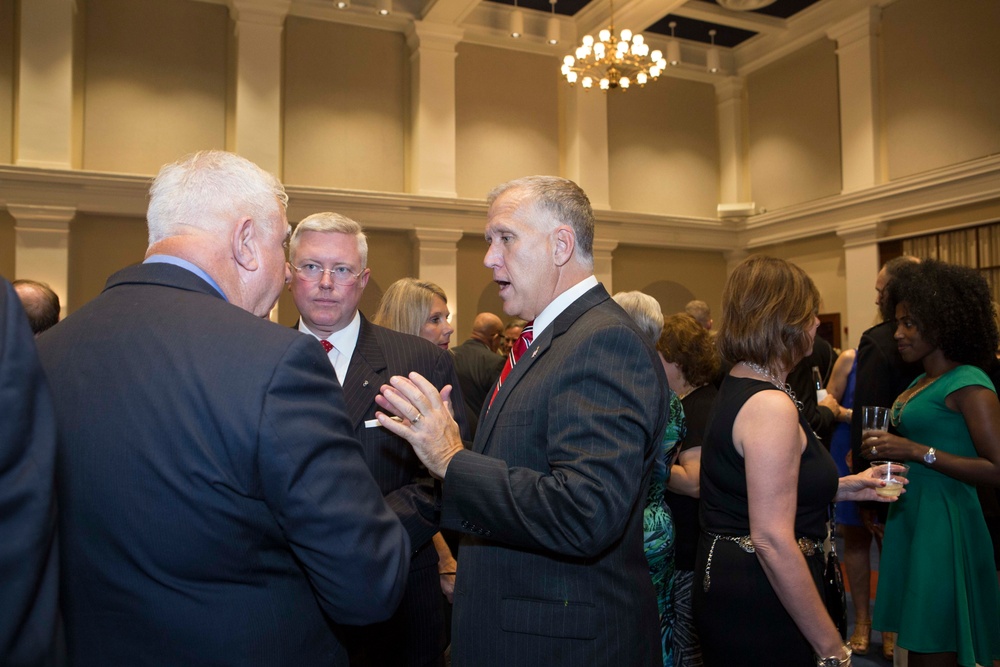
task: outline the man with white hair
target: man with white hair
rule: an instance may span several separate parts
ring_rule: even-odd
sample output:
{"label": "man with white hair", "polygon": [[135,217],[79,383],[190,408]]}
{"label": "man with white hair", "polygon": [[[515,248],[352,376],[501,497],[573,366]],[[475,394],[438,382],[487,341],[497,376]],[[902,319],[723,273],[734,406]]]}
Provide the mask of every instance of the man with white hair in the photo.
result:
{"label": "man with white hair", "polygon": [[504,667],[513,665],[650,667],[663,664],[657,607],[643,547],[643,509],[653,461],[666,428],[668,386],[651,340],[611,298],[593,274],[594,217],[587,195],[573,182],[558,177],[538,176],[515,180],[496,188],[488,198],[486,267],[491,269],[507,314],[528,320],[483,414],[472,450],[465,450],[446,401],[422,376],[394,377],[378,399],[380,407],[402,418],[401,423],[380,412],[381,425],[407,438],[431,473],[443,480],[441,526],[464,532],[456,587],[452,653],[455,664]]}
{"label": "man with white hair", "polygon": [[60,432],[57,483],[62,564],[62,610],[71,665],[347,665],[346,655],[329,622],[369,623],[388,618],[399,602],[409,565],[409,538],[367,470],[345,409],[343,393],[317,341],[266,320],[286,277],[283,245],[288,236],[284,190],[276,178],[230,152],[205,151],[163,167],[151,186],[148,218],[150,242],[145,262],[112,275],[102,293],[39,339],[40,356],[51,383]]}

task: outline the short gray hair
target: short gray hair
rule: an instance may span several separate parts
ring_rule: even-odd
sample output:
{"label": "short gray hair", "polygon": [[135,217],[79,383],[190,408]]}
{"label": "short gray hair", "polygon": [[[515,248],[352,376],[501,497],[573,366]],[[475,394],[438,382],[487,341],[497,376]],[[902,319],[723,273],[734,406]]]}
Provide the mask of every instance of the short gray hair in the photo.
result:
{"label": "short gray hair", "polygon": [[355,221],[340,214],[331,212],[323,212],[310,215],[297,224],[289,240],[289,257],[290,261],[294,260],[302,232],[311,231],[326,233],[340,233],[354,236],[356,240],[358,251],[361,261],[361,270],[367,267],[368,247],[367,238],[362,229],[361,225]]}
{"label": "short gray hair", "polygon": [[586,193],[574,182],[563,178],[551,176],[531,176],[510,181],[499,186],[488,194],[487,203],[490,207],[500,196],[510,192],[519,192],[529,205],[519,213],[540,213],[549,219],[554,227],[560,224],[568,224],[574,231],[576,238],[576,246],[580,251],[582,259],[592,263],[595,221],[591,205]]}
{"label": "short gray hair", "polygon": [[208,231],[218,231],[237,218],[248,216],[258,225],[268,221],[287,206],[288,198],[281,183],[271,174],[239,155],[219,150],[207,150],[188,155],[180,160],[162,167],[151,185],[147,217],[150,245],[181,233],[184,227],[192,227]]}
{"label": "short gray hair", "polygon": [[625,310],[636,323],[654,346],[659,339],[664,325],[664,319],[660,305],[655,298],[639,291],[629,291],[627,292],[618,292],[612,297],[615,302]]}
{"label": "short gray hair", "polygon": [[710,308],[706,302],[701,300],[692,300],[685,305],[685,313],[697,320],[703,327],[708,327],[711,319],[711,313]]}

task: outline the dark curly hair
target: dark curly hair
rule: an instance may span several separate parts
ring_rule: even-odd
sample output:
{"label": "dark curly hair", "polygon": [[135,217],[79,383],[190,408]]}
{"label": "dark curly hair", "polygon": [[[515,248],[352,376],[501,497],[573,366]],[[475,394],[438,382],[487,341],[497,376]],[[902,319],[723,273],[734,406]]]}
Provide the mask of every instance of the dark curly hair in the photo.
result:
{"label": "dark curly hair", "polygon": [[977,270],[933,260],[926,260],[900,267],[887,287],[887,307],[894,314],[898,304],[905,303],[910,317],[915,321],[918,330],[927,343],[941,349],[947,359],[958,363],[974,365],[986,369],[993,365],[1000,335],[994,315],[994,307],[987,281]]}
{"label": "dark curly hair", "polygon": [[678,364],[683,375],[687,382],[696,387],[711,382],[719,370],[720,362],[713,339],[707,330],[693,317],[684,312],[665,318],[662,332],[655,348],[661,353],[666,361]]}

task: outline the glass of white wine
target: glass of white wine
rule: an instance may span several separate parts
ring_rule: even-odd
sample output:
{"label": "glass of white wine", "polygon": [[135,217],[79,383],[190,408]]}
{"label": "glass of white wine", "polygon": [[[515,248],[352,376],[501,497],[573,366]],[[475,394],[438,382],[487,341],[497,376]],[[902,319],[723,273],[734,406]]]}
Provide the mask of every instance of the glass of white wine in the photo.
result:
{"label": "glass of white wine", "polygon": [[873,476],[886,482],[885,487],[875,487],[876,494],[882,497],[891,498],[898,497],[902,492],[909,467],[902,463],[890,461],[874,461],[870,463],[873,471]]}

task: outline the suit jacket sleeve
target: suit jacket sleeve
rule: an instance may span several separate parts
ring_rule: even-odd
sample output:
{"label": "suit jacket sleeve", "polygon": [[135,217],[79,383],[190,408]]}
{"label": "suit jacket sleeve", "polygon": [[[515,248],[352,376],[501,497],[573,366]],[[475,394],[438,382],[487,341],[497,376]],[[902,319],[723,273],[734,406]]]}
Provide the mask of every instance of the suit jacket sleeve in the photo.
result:
{"label": "suit jacket sleeve", "polygon": [[6,281],[0,280],[0,434],[0,663],[15,665],[44,665],[54,646],[57,600],[57,561],[54,484],[54,465],[56,442],[56,421],[48,386],[38,360],[31,331],[16,294]]}
{"label": "suit jacket sleeve", "polygon": [[[649,464],[663,431],[666,402],[665,382],[636,332],[622,325],[589,330],[570,350],[554,355],[546,369],[531,367],[513,392],[530,392],[531,399],[539,398],[536,408],[517,409],[509,399],[501,409],[490,437],[505,440],[490,447],[504,447],[501,459],[465,450],[451,460],[445,477],[442,526],[479,534],[509,545],[580,557],[596,556],[620,538],[636,503],[641,502]],[[537,465],[518,465],[517,450],[542,452],[545,460]]]}
{"label": "suit jacket sleeve", "polygon": [[395,514],[387,506],[364,461],[345,408],[341,390],[329,370],[329,363],[309,336],[296,337],[276,369],[262,406],[258,466],[265,499],[315,588],[318,599],[333,620],[353,624],[367,624],[388,618],[395,610],[404,589],[409,566],[410,540]]}
{"label": "suit jacket sleeve", "polygon": [[[420,473],[410,483],[385,495],[386,502],[399,517],[410,536],[413,548],[417,549],[429,541],[440,530],[440,492],[439,485],[421,464]],[[439,390],[450,384],[452,388],[451,402],[463,441],[468,441],[469,427],[465,412],[464,403],[451,354],[439,354],[429,381]]]}

